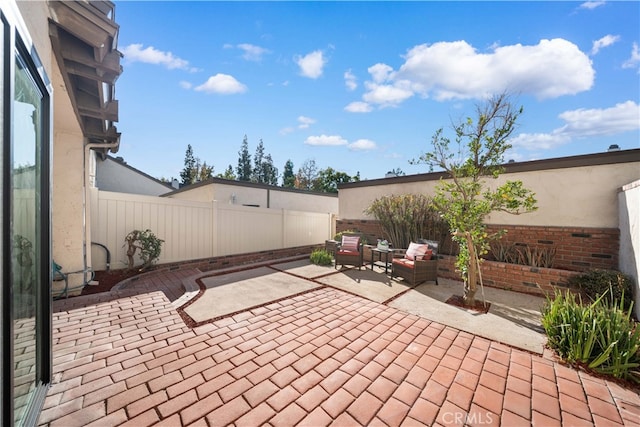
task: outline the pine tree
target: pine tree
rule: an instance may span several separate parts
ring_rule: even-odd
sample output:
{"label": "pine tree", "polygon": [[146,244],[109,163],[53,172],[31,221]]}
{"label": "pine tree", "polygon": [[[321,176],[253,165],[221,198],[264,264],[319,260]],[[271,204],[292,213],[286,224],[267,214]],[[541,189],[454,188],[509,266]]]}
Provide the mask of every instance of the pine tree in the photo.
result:
{"label": "pine tree", "polygon": [[263,173],[264,177],[264,183],[271,185],[277,185],[278,177],[278,169],[274,165],[271,155],[267,154],[264,159],[262,166]]}
{"label": "pine tree", "polygon": [[261,138],[258,143],[254,157],[254,166],[252,174],[252,181],[259,183],[265,183],[264,159],[264,144]]}
{"label": "pine tree", "polygon": [[282,184],[283,187],[294,188],[296,179],[294,172],[294,166],[293,162],[289,159],[285,164],[284,168]]}
{"label": "pine tree", "polygon": [[236,180],[236,176],[233,169],[232,165],[230,163],[224,173],[221,173],[217,175],[217,177],[230,180]]}
{"label": "pine tree", "polygon": [[189,143],[185,154],[184,167],[180,174],[182,180],[182,184],[187,185],[194,183],[196,179],[196,160],[193,154],[192,146]]}
{"label": "pine tree", "polygon": [[251,158],[249,153],[247,136],[245,135],[239,152],[238,165],[236,170],[237,172],[237,180],[242,181],[251,181],[252,171]]}

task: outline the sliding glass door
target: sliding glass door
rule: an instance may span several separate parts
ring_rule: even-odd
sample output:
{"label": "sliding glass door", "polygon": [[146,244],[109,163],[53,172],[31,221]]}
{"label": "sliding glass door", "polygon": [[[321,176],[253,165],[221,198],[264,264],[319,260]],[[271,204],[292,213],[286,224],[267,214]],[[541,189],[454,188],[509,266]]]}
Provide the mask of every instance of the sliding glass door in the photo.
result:
{"label": "sliding glass door", "polygon": [[5,15],[1,14],[3,27],[2,36],[2,69],[0,85],[3,94],[1,134],[2,138],[1,165],[3,210],[1,219],[2,229],[1,273],[2,277],[2,380],[0,425],[35,425],[51,376],[50,219],[50,115],[51,101],[47,79],[34,48],[27,48],[22,38]]}

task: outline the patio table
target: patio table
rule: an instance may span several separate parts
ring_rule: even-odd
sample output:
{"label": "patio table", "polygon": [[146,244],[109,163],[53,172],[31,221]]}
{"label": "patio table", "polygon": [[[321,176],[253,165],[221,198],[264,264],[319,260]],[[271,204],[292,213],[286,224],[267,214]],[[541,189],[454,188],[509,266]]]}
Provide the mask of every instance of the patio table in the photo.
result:
{"label": "patio table", "polygon": [[[389,255],[391,255],[391,261],[393,260],[393,256],[394,250],[390,248],[385,250],[383,249],[379,249],[376,247],[372,246],[370,247],[371,253],[371,270],[373,270],[374,265],[378,265],[374,260],[374,255],[377,254],[379,264],[384,262],[385,274],[388,274],[388,269],[390,264],[391,264]],[[384,260],[382,259],[384,254]]]}

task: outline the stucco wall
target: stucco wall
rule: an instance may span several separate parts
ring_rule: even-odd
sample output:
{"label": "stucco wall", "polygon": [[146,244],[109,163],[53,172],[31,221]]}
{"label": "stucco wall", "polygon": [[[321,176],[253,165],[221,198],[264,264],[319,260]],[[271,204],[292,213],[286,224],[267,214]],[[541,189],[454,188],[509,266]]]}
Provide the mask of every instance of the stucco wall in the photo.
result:
{"label": "stucco wall", "polygon": [[118,192],[156,196],[170,192],[172,189],[153,179],[142,174],[111,158],[96,161],[96,187],[104,191]]}
{"label": "stucco wall", "polygon": [[334,195],[327,195],[279,190],[277,187],[257,186],[237,184],[227,184],[219,182],[212,183],[196,185],[167,195],[168,197],[200,202],[210,202],[214,200],[219,202],[240,205],[256,205],[263,208],[278,209],[338,214],[338,198]]}
{"label": "stucco wall", "polygon": [[[66,90],[59,66],[53,54],[48,32],[49,26],[49,10],[47,2],[39,1],[37,2],[18,2],[18,6],[32,37],[43,66],[51,81],[53,92],[52,207],[52,255],[54,260],[63,267],[63,271],[75,271],[83,269],[83,232],[82,227],[83,219],[82,198],[83,148],[84,138]],[[71,275],[69,284],[73,286],[82,282],[82,275]]]}
{"label": "stucco wall", "polygon": [[[568,226],[618,228],[617,190],[625,184],[640,178],[640,162],[631,162],[602,165],[511,173],[504,173],[498,180],[491,182],[494,186],[509,180],[522,180],[525,186],[535,192],[539,209],[535,212],[517,216],[503,213],[489,215],[486,223],[493,224],[554,226]],[[433,178],[417,182],[394,183],[395,177],[387,180],[378,180],[379,185],[339,188],[339,219],[374,219],[363,212],[375,199],[387,195],[413,193],[434,194],[438,180]]]}
{"label": "stucco wall", "polygon": [[640,179],[624,186],[618,194],[620,233],[619,269],[624,273],[629,275],[634,278],[635,284],[635,306],[634,310],[637,318],[640,318],[640,281],[639,277],[640,267]]}

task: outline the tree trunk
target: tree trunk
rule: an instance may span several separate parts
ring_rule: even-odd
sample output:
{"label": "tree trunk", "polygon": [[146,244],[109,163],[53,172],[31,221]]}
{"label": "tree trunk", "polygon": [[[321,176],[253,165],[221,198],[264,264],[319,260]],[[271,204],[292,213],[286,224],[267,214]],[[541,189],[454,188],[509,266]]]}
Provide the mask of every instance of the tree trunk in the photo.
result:
{"label": "tree trunk", "polygon": [[469,232],[467,232],[465,236],[469,254],[467,277],[464,284],[464,289],[463,300],[466,305],[475,306],[475,296],[477,289],[477,280],[478,274],[477,270],[478,266],[476,259],[476,253],[473,241]]}

